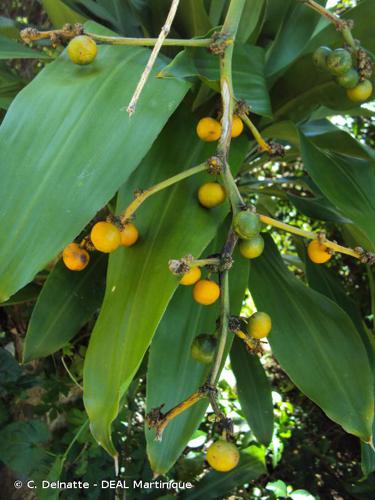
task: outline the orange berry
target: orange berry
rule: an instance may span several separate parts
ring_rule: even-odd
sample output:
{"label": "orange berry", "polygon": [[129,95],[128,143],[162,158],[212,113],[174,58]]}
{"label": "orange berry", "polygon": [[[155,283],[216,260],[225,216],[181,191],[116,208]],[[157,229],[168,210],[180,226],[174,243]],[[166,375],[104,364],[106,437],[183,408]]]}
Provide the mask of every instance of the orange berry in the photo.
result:
{"label": "orange berry", "polygon": [[85,35],[81,35],[73,38],[69,43],[67,49],[68,55],[72,62],[79,65],[85,65],[89,64],[96,58],[97,52],[97,46],[95,41],[90,37]]}
{"label": "orange berry", "polygon": [[239,451],[235,445],[223,439],[219,439],[210,446],[207,451],[206,458],[207,461],[212,468],[220,472],[226,472],[231,470],[236,467],[239,461],[240,457]]}
{"label": "orange berry", "polygon": [[214,303],[219,298],[220,294],[220,288],[215,282],[205,279],[199,281],[194,285],[193,292],[193,296],[194,300],[200,304],[205,305],[210,305]]}
{"label": "orange berry", "polygon": [[127,223],[121,232],[121,245],[126,246],[124,247],[129,247],[135,244],[137,241],[139,237],[139,233],[137,228],[134,224],[130,223]]}
{"label": "orange berry", "polygon": [[180,284],[185,285],[192,285],[194,284],[200,279],[201,275],[201,271],[200,267],[196,266],[197,267],[192,267],[189,271],[184,274],[180,281]]}
{"label": "orange berry", "polygon": [[114,251],[120,246],[121,242],[121,235],[120,231],[114,224],[107,222],[102,221],[95,224],[91,231],[90,237],[93,244],[96,249],[104,253],[109,253]]}
{"label": "orange berry", "polygon": [[75,243],[70,243],[64,248],[62,256],[64,264],[69,269],[73,271],[80,271],[86,268],[89,263],[90,257],[89,253],[83,248],[81,248],[79,244]]}
{"label": "orange berry", "polygon": [[213,208],[224,202],[226,198],[226,192],[223,186],[216,182],[207,182],[200,186],[198,193],[198,199],[201,205],[207,208]]}
{"label": "orange berry", "polygon": [[232,122],[232,126],[231,137],[234,138],[238,137],[243,132],[244,126],[242,121],[240,117],[235,115],[234,114]]}
{"label": "orange berry", "polygon": [[332,255],[327,251],[328,249],[325,245],[321,243],[317,240],[312,240],[308,245],[307,249],[308,255],[311,261],[318,264],[326,263],[327,262],[331,259]]}
{"label": "orange berry", "polygon": [[221,132],[221,124],[216,120],[210,117],[206,117],[199,120],[197,125],[196,130],[198,137],[202,140],[206,142],[211,142],[216,141],[220,138]]}

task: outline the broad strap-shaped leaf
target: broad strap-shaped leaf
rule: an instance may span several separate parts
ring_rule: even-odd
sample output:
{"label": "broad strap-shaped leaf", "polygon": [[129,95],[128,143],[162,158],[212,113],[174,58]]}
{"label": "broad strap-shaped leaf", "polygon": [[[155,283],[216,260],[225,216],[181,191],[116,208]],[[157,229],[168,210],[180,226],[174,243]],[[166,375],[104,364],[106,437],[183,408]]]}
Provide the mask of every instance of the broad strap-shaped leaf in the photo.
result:
{"label": "broad strap-shaped leaf", "polygon": [[236,37],[237,42],[241,43],[245,43],[249,41],[254,44],[263,25],[267,4],[267,0],[246,0],[241,19]]}
{"label": "broad strap-shaped leaf", "polygon": [[[85,406],[90,419],[92,432],[99,443],[112,454],[116,454],[111,441],[111,424],[118,413],[120,400],[132,379],[151,341],[153,335],[178,284],[178,279],[168,271],[168,260],[190,254],[198,257],[213,238],[229,207],[227,203],[210,211],[199,206],[195,195],[199,185],[209,177],[203,172],[151,197],[138,211],[136,221],[143,239],[132,248],[119,250],[110,257],[106,294],[101,311],[90,340],[84,367],[84,396]],[[135,189],[148,187],[207,158],[213,150],[213,145],[203,146],[196,136],[195,129],[197,119],[184,107],[174,116],[148,155],[132,177],[120,192],[118,208],[123,209],[131,201]],[[233,140],[233,154],[242,149],[246,142]]]}
{"label": "broad strap-shaped leaf", "polygon": [[190,500],[194,499],[199,500],[203,499],[207,500],[222,499],[224,495],[228,493],[234,488],[254,480],[266,473],[265,456],[265,448],[253,445],[241,451],[239,464],[233,470],[224,473],[215,471],[211,471],[202,478],[194,489],[183,494],[182,498]]}
{"label": "broad strap-shaped leaf", "polygon": [[[176,291],[160,324],[150,347],[147,377],[147,399],[146,406],[148,411],[155,407],[165,404],[164,411],[171,408],[198,389],[206,380],[211,366],[202,364],[191,357],[191,345],[195,337],[202,333],[214,333],[216,326],[216,321],[220,313],[218,303],[210,307],[200,306],[192,300],[192,287],[182,287]],[[155,441],[155,431],[146,429],[147,451],[151,466],[154,473],[162,474],[167,472],[172,466],[185,448],[193,433],[200,423],[208,406],[208,402],[206,398],[170,422],[163,434],[162,441]],[[239,252],[235,252],[235,261],[229,276],[231,314],[239,314],[247,285],[249,266],[248,261],[240,256]],[[205,253],[209,255],[220,251],[222,244],[216,237],[213,243]],[[226,227],[220,227],[221,241],[226,235]],[[228,348],[232,340],[231,334],[228,340]]]}
{"label": "broad strap-shaped leaf", "polygon": [[[245,100],[249,105],[253,113],[265,116],[270,117],[272,113],[264,72],[264,49],[253,45],[246,44],[236,44],[233,56],[233,79],[234,91],[237,98]],[[165,78],[173,78],[184,79],[198,76],[202,81],[218,92],[220,88],[219,81],[219,69],[217,56],[211,54],[206,51],[198,49],[185,49],[178,54],[170,64],[163,68],[158,76]]]}
{"label": "broad strap-shaped leaf", "polygon": [[371,440],[374,408],[374,394],[371,370],[366,350],[356,329],[348,315],[333,301],[306,286],[287,269],[270,237],[267,236],[265,250],[261,257],[253,261],[249,286],[258,309],[269,313],[272,318],[273,326],[269,339],[275,356],[282,367],[298,388],[318,405],[333,420],[342,426],[346,431],[355,435],[367,442]]}
{"label": "broad strap-shaped leaf", "polygon": [[103,299],[105,287],[105,278],[107,263],[107,257],[102,254],[92,256],[89,266],[85,270],[78,272],[73,272],[67,269],[61,260],[51,272],[40,294],[29,322],[24,348],[23,361],[27,362],[33,359],[47,356],[55,352],[65,345],[93,315],[100,306]]}
{"label": "broad strap-shaped leaf", "polygon": [[237,384],[237,392],[241,407],[245,417],[249,424],[252,431],[259,442],[267,446],[271,442],[273,431],[273,408],[271,386],[263,367],[257,355],[250,354],[241,340],[236,338],[233,343],[230,356],[232,369],[235,375]]}
{"label": "broad strap-shaped leaf", "polygon": [[367,236],[375,249],[375,226],[373,222],[375,217],[375,170],[373,164],[361,159],[322,151],[300,132],[301,151],[305,168],[326,197],[347,217],[353,221]]}
{"label": "broad strap-shaped leaf", "polygon": [[[77,66],[69,61],[66,52],[43,70],[14,100],[0,129],[0,170],[1,174],[0,193],[1,202],[0,213],[0,302],[5,300],[32,279],[35,274],[69,242],[75,237],[100,208],[104,206],[137,166],[188,89],[187,83],[180,81],[160,81],[151,76],[138,104],[137,112],[131,119],[122,108],[128,103],[149,56],[149,50],[129,47],[100,46],[97,59],[89,66]],[[109,32],[92,23],[86,28],[103,33]],[[160,60],[155,70],[160,69]]]}
{"label": "broad strap-shaped leaf", "polygon": [[[266,72],[268,77],[273,76],[289,66],[302,52],[308,42],[318,23],[320,18],[319,14],[308,8],[304,5],[300,3],[292,2],[281,24],[275,39],[267,53],[267,57]],[[321,1],[318,3],[325,3]]]}

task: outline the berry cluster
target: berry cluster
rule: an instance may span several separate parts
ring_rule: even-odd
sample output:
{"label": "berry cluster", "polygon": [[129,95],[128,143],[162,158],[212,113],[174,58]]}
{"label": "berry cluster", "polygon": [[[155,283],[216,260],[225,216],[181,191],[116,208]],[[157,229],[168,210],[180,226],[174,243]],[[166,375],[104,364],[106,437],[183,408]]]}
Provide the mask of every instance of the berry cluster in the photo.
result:
{"label": "berry cluster", "polygon": [[373,87],[371,82],[368,78],[372,72],[367,70],[368,62],[366,54],[363,50],[359,50],[355,53],[344,48],[338,48],[333,50],[325,46],[321,46],[313,53],[313,60],[317,67],[330,72],[338,85],[346,89],[347,97],[354,102],[364,102],[372,95]]}

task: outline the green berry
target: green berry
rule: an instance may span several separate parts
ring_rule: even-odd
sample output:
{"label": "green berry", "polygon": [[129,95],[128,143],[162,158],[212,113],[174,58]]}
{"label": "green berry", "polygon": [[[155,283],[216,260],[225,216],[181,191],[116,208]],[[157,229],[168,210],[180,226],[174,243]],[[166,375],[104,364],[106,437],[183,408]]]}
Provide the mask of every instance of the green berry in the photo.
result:
{"label": "green berry", "polygon": [[346,49],[338,48],[331,52],[327,57],[327,68],[333,75],[337,76],[342,75],[347,72],[352,66],[352,58],[351,54]]}
{"label": "green berry", "polygon": [[208,364],[212,362],[214,358],[215,353],[217,344],[217,339],[212,335],[202,334],[197,337],[194,340],[191,347],[191,353],[193,358],[198,361],[204,364]]}
{"label": "green berry", "polygon": [[350,69],[350,70],[342,75],[336,77],[336,82],[342,87],[348,89],[354,88],[358,83],[360,77],[357,71],[353,68]]}
{"label": "green berry", "polygon": [[258,235],[260,231],[261,227],[261,223],[258,215],[250,211],[247,210],[238,212],[234,218],[233,223],[233,227],[238,236],[244,240],[248,240]]}
{"label": "green berry", "polygon": [[264,241],[261,235],[257,235],[249,240],[242,240],[239,245],[240,252],[245,258],[252,259],[256,258],[261,255],[264,249]]}
{"label": "green berry", "polygon": [[322,46],[315,50],[313,54],[313,61],[316,66],[322,69],[327,69],[327,59],[328,55],[333,51],[328,47]]}

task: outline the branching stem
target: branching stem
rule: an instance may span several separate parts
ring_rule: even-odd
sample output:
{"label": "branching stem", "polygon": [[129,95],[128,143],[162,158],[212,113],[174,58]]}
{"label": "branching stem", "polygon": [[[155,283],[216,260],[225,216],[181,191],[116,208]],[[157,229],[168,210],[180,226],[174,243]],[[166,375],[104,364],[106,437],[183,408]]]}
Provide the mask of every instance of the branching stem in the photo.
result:
{"label": "branching stem", "polygon": [[121,216],[121,220],[124,224],[131,219],[135,212],[144,201],[152,195],[184,179],[201,172],[207,170],[208,166],[206,162],[205,162],[186,170],[181,172],[143,191],[141,191],[125,210]]}

